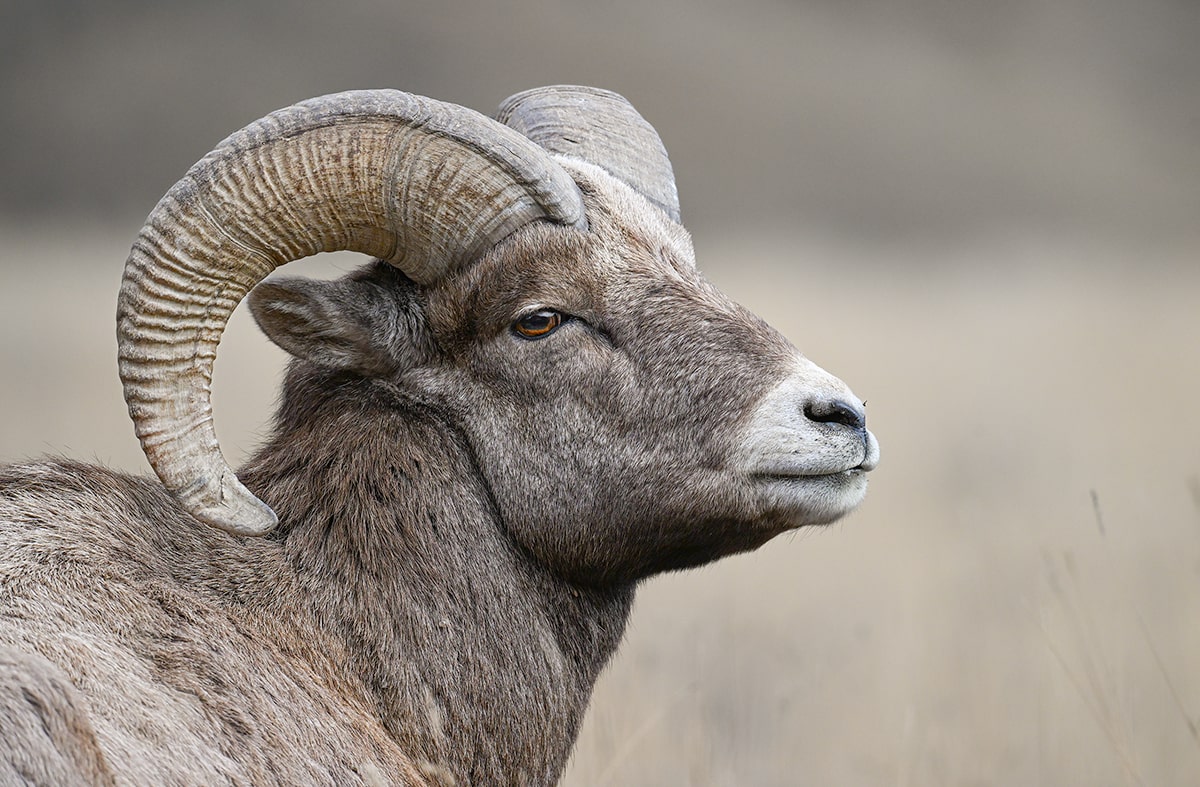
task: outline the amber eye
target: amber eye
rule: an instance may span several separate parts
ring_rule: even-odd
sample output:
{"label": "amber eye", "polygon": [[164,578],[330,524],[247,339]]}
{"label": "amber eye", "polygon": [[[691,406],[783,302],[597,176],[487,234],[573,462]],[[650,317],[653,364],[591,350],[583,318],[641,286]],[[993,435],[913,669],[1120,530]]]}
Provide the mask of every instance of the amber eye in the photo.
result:
{"label": "amber eye", "polygon": [[561,324],[563,317],[559,312],[551,310],[540,310],[524,315],[513,324],[513,330],[523,338],[532,339],[544,338],[554,332]]}

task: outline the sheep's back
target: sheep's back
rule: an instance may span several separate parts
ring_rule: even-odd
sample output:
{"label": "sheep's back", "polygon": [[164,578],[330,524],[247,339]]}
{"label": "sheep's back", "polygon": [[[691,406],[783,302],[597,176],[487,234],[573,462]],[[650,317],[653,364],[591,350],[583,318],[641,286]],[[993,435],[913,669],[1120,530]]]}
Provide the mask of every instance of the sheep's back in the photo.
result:
{"label": "sheep's back", "polygon": [[[346,655],[298,610],[284,609],[274,600],[287,598],[288,575],[273,544],[239,540],[189,522],[156,483],[92,466],[63,462],[0,468],[0,688],[3,697],[45,696],[32,705],[51,715],[87,722],[67,729],[91,729],[116,780],[131,783],[377,783],[387,779],[424,783],[382,728],[360,685],[345,671]],[[1,696],[0,737],[27,752],[32,744]],[[44,762],[64,758],[63,747],[87,747],[84,733],[40,741]]]}

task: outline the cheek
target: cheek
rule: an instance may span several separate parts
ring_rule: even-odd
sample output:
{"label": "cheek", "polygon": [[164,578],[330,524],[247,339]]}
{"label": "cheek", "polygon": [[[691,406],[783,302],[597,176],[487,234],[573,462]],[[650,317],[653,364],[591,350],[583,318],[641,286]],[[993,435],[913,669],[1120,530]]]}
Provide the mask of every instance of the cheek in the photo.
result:
{"label": "cheek", "polygon": [[563,356],[560,366],[517,374],[513,363],[486,383],[460,376],[455,397],[455,416],[468,438],[506,528],[519,543],[547,565],[570,576],[598,581],[599,574],[620,569],[633,576],[649,565],[650,557],[665,550],[673,554],[692,540],[699,523],[748,521],[754,517],[753,503],[728,472],[728,447],[722,442],[728,405],[717,405],[711,392],[693,392],[686,383],[662,380],[632,365],[620,354],[610,354]]}
{"label": "cheek", "polygon": [[[534,528],[537,520],[563,516],[566,512],[584,528],[601,529],[607,521],[662,517],[671,518],[671,511],[687,509],[698,497],[711,503],[720,484],[712,480],[724,471],[724,455],[711,429],[693,429],[681,419],[651,420],[645,409],[598,409],[580,392],[564,393],[538,407],[521,408],[489,426],[479,425],[489,436],[478,440],[484,472],[493,477],[493,490],[508,518],[535,521],[525,523]],[[617,395],[610,390],[603,396],[610,404]]]}

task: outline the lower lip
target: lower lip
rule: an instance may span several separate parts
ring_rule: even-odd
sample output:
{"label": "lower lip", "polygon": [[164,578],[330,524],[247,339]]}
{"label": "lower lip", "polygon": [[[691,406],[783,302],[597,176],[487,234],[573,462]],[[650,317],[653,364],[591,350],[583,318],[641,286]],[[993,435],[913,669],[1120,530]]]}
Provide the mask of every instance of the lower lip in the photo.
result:
{"label": "lower lip", "polygon": [[770,483],[776,482],[785,483],[792,482],[815,481],[825,479],[831,480],[848,479],[867,474],[867,470],[861,467],[857,467],[846,470],[823,474],[797,475],[781,475],[765,474],[757,476],[760,480]]}

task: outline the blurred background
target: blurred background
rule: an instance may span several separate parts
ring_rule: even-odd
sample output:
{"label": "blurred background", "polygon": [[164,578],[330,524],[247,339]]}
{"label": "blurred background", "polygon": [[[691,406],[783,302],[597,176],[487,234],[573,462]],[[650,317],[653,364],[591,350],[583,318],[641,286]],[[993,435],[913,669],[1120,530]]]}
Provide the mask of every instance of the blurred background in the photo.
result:
{"label": "blurred background", "polygon": [[[1200,6],[1187,0],[967,0],[663,0],[467,2],[412,0],[149,2],[142,0],[7,0],[0,36],[0,461],[60,453],[147,473],[126,417],[115,370],[114,303],[123,260],[145,214],[186,169],[227,134],[279,106],[347,88],[394,87],[491,112],[507,94],[545,83],[589,83],[622,92],[657,128],[670,151],[700,266],[725,290],[783,330],[802,350],[865,396],[884,455],[865,505],[842,524],[781,538],[756,553],[646,584],[623,649],[602,679],[565,782],[570,785],[1180,785],[1200,783],[1200,146]],[[239,309],[221,348],[214,399],[222,444],[235,462],[251,451],[267,425],[283,361]],[[330,278],[362,261],[340,255],[289,265],[289,272]]]}

